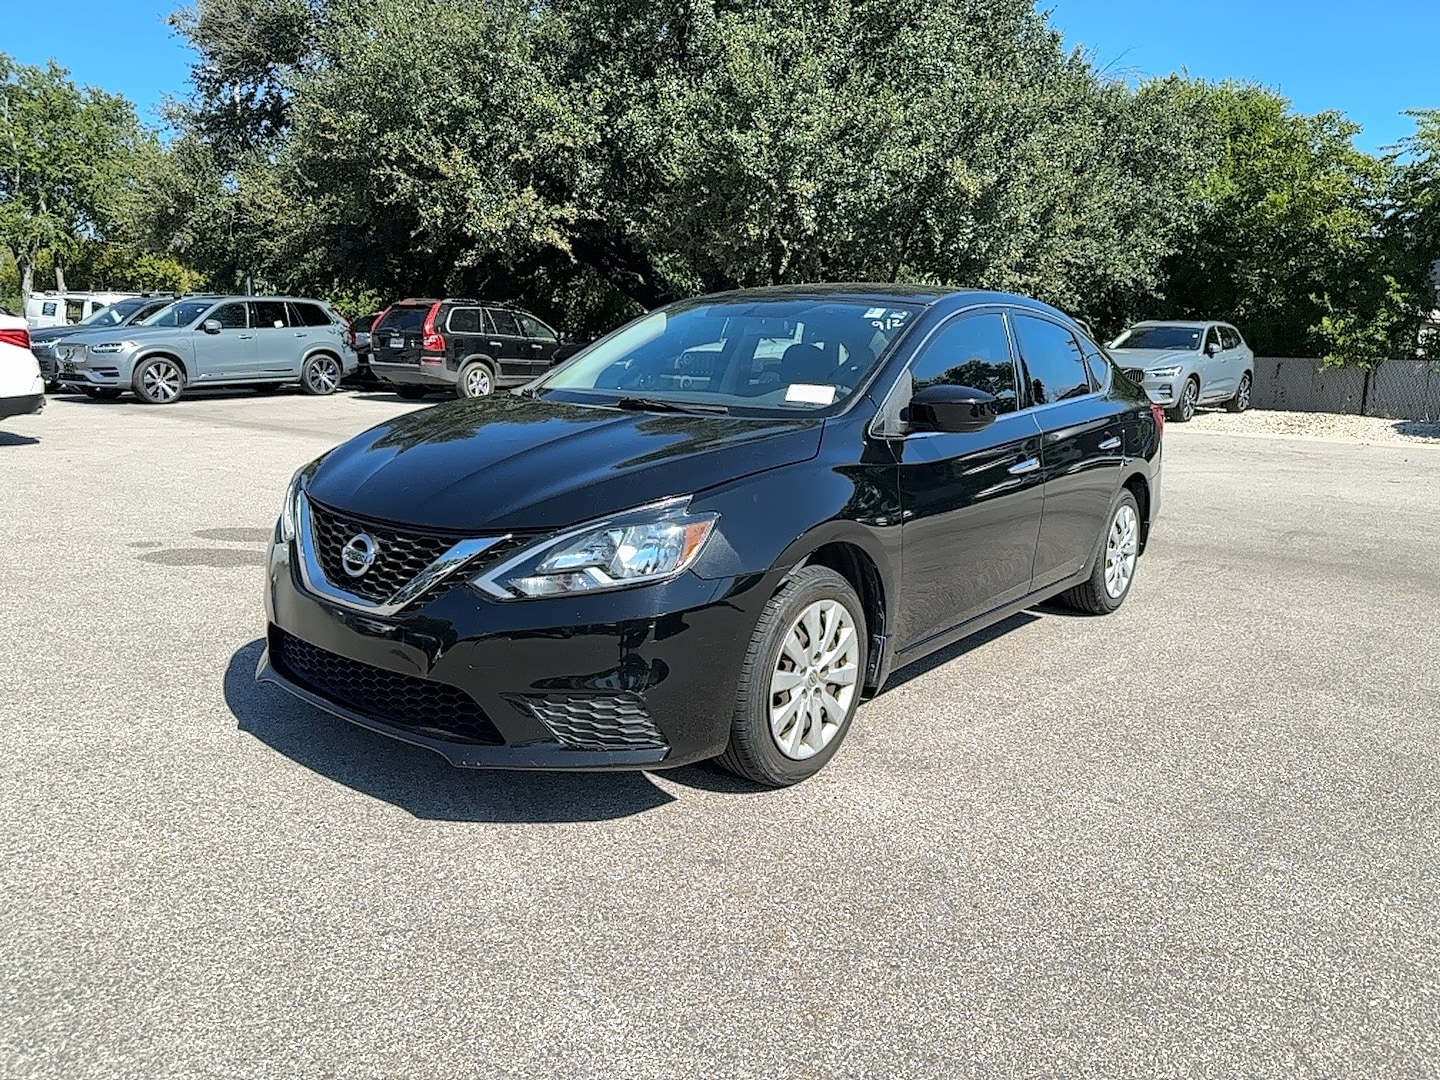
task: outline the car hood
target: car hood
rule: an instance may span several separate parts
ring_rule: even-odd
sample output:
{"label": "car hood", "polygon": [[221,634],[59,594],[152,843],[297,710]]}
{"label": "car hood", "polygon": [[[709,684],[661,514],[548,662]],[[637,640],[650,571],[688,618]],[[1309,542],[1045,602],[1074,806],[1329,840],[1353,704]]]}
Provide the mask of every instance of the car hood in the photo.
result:
{"label": "car hood", "polygon": [[1188,350],[1138,349],[1113,348],[1109,350],[1113,357],[1125,366],[1147,367],[1163,362],[1178,363],[1192,362],[1198,354]]}
{"label": "car hood", "polygon": [[824,420],[809,418],[762,420],[620,411],[505,395],[452,403],[411,413],[359,435],[322,458],[306,489],[317,502],[370,519],[472,534],[500,531],[555,529],[815,457],[819,449]]}

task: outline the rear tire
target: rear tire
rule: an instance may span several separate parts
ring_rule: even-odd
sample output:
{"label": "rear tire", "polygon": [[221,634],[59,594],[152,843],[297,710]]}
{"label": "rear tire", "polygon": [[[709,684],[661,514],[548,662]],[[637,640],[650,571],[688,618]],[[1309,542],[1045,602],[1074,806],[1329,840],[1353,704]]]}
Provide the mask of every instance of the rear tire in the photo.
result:
{"label": "rear tire", "polygon": [[1133,582],[1138,565],[1141,524],[1138,503],[1134,495],[1127,488],[1117,497],[1106,520],[1107,524],[1100,539],[1092,573],[1087,581],[1063,593],[1060,598],[1061,602],[1075,611],[1103,616],[1116,610],[1123,604]]}
{"label": "rear tire", "polygon": [[1186,382],[1182,391],[1181,398],[1174,408],[1167,410],[1167,420],[1174,423],[1185,423],[1193,419],[1198,405],[1200,387],[1198,380],[1193,376]]}
{"label": "rear tire", "polygon": [[420,385],[407,384],[405,385],[397,385],[391,388],[401,397],[406,400],[418,400],[426,396],[428,392],[428,388]]}
{"label": "rear tire", "polygon": [[339,361],[333,356],[327,353],[319,353],[306,360],[302,368],[300,382],[304,393],[314,396],[327,396],[332,394],[338,389],[343,373]]}
{"label": "rear tire", "polygon": [[461,398],[485,397],[491,395],[495,390],[494,374],[489,365],[482,361],[472,361],[465,364],[459,372],[456,384],[456,395]]}
{"label": "rear tire", "polygon": [[169,404],[180,398],[184,392],[187,380],[183,369],[177,362],[166,357],[155,357],[144,361],[134,371],[132,382],[133,389],[139,399],[148,404]]}
{"label": "rear tire", "polygon": [[830,568],[809,565],[791,575],[763,609],[742,665],[727,749],[717,761],[723,768],[758,784],[773,787],[790,786],[817,773],[837,752],[859,706],[867,660],[868,638],[862,604],[848,581]]}
{"label": "rear tire", "polygon": [[1242,377],[1234,397],[1225,403],[1226,410],[1231,413],[1239,413],[1247,411],[1250,407],[1252,390],[1252,376],[1247,372]]}

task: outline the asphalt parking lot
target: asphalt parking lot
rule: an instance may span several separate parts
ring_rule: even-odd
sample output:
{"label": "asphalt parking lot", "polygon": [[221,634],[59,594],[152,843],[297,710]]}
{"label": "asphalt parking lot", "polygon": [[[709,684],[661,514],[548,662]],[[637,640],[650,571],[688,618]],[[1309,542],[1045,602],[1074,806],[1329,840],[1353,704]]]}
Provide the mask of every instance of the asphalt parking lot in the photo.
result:
{"label": "asphalt parking lot", "polygon": [[322,399],[238,394],[156,408],[59,398],[41,415],[0,422],[0,541],[4,547],[0,677],[0,1070],[12,1077],[239,1077],[1422,1076],[1440,1065],[1440,443],[1374,447],[1169,428],[1163,516],[1128,604],[1108,620],[1034,611],[898,676],[860,715],[841,755],[816,779],[786,792],[757,792],[705,766],[652,775],[470,774],[256,686],[263,550],[292,470],[347,435],[413,406],[381,393]]}

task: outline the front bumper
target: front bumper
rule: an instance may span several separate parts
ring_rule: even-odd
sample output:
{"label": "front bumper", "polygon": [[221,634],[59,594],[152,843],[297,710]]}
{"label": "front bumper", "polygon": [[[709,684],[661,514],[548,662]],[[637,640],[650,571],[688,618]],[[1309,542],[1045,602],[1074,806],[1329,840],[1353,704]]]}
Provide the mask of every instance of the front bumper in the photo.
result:
{"label": "front bumper", "polygon": [[741,663],[772,583],[763,575],[712,582],[687,574],[668,583],[590,597],[507,602],[490,600],[465,585],[457,572],[454,587],[395,615],[383,618],[344,607],[311,592],[301,583],[290,543],[273,543],[267,572],[267,646],[256,676],[336,716],[379,733],[434,751],[457,767],[584,770],[673,767],[718,756],[727,744]]}
{"label": "front bumper", "polygon": [[369,366],[371,373],[382,382],[399,385],[454,386],[458,377],[458,373],[449,369],[443,362],[413,364],[377,362],[373,358]]}

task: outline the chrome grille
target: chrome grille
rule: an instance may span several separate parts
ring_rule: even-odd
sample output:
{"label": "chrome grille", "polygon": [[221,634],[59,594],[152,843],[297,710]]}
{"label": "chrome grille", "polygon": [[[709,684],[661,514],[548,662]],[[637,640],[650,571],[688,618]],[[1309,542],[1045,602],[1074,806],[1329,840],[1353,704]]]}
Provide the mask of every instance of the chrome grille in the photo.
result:
{"label": "chrome grille", "polygon": [[1127,378],[1137,383],[1144,383],[1146,376],[1146,372],[1142,369],[1125,369],[1124,372]]}
{"label": "chrome grille", "polygon": [[[375,602],[385,602],[454,546],[458,538],[404,531],[322,507],[312,500],[309,505],[315,550],[327,581],[358,597]],[[376,544],[375,562],[361,578],[353,578],[343,569],[342,552],[346,544],[360,533],[366,533]],[[444,584],[454,587],[455,581],[448,580]]]}

